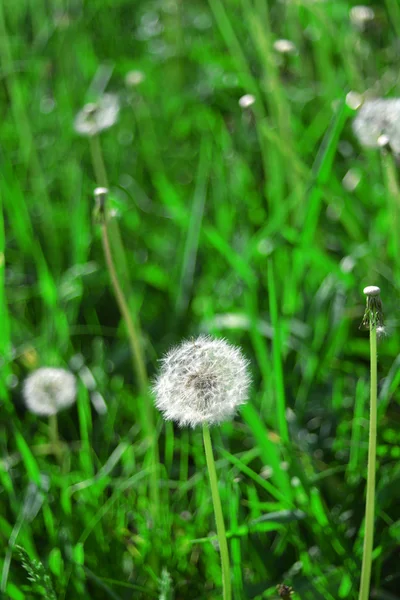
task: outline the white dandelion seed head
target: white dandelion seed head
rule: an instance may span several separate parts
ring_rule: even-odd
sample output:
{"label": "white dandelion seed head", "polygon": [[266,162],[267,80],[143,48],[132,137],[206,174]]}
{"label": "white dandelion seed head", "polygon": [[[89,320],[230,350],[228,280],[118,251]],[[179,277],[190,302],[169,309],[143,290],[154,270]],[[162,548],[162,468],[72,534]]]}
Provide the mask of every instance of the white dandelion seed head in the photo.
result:
{"label": "white dandelion seed head", "polygon": [[125,84],[129,87],[134,87],[140,85],[145,79],[145,75],[142,71],[136,70],[132,70],[127,73],[125,77]]}
{"label": "white dandelion seed head", "polygon": [[382,142],[389,143],[394,153],[400,154],[400,98],[392,98],[390,99],[380,99],[368,100],[363,103],[353,123],[353,130],[361,145],[371,148],[377,148],[382,147]]}
{"label": "white dandelion seed head", "polygon": [[114,94],[104,94],[98,101],[97,103],[90,103],[85,105],[78,113],[74,122],[74,128],[77,133],[84,136],[92,136],[97,134],[103,130],[113,126],[117,121],[119,110],[119,102],[118,97]]}
{"label": "white dandelion seed head", "polygon": [[374,10],[371,7],[363,5],[358,5],[351,8],[350,13],[350,20],[353,25],[359,29],[363,29],[366,23],[373,20],[375,16]]}
{"label": "white dandelion seed head", "polygon": [[75,376],[70,372],[61,368],[39,368],[26,378],[23,385],[23,395],[26,407],[32,412],[38,415],[45,416],[54,415],[61,410],[70,406],[75,402],[77,393]]}
{"label": "white dandelion seed head", "polygon": [[276,51],[283,54],[292,54],[297,52],[296,46],[295,45],[292,41],[285,39],[279,39],[274,42],[273,46],[275,50]]}
{"label": "white dandelion seed head", "polygon": [[153,387],[156,405],[166,419],[176,421],[178,425],[195,427],[204,424],[218,424],[232,418],[238,407],[247,401],[251,380],[248,370],[248,362],[244,357],[240,349],[224,340],[202,335],[194,339],[185,341],[170,350],[162,360],[160,373]]}
{"label": "white dandelion seed head", "polygon": [[239,100],[239,106],[242,108],[248,108],[254,104],[256,99],[255,99],[254,95],[250,94],[244,94]]}

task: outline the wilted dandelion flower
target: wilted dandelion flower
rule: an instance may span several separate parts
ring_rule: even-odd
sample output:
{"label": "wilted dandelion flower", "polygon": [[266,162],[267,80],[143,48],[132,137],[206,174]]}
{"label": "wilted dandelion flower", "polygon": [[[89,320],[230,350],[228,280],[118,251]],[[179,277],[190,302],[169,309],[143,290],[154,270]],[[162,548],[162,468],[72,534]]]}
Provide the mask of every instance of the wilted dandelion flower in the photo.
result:
{"label": "wilted dandelion flower", "polygon": [[49,416],[54,415],[61,410],[68,407],[74,403],[76,398],[76,383],[75,376],[70,372],[61,368],[39,368],[26,378],[23,385],[23,395],[27,408],[32,412],[38,415],[45,416]]}
{"label": "wilted dandelion flower", "polygon": [[74,129],[78,134],[86,136],[92,136],[97,134],[103,130],[113,126],[117,121],[119,110],[119,104],[118,97],[113,94],[105,94],[95,103],[86,104],[83,108],[77,115],[74,122]]}
{"label": "wilted dandelion flower", "polygon": [[378,99],[365,101],[361,107],[353,123],[353,130],[361,145],[371,148],[377,148],[382,147],[383,140],[389,144],[394,153],[400,154],[400,98],[393,98],[391,99]]}
{"label": "wilted dandelion flower", "polygon": [[233,417],[238,407],[247,401],[249,387],[251,380],[248,371],[248,362],[243,356],[240,349],[221,339],[217,339],[207,336],[200,336],[195,339],[186,341],[171,349],[163,359],[160,373],[153,387],[157,407],[167,420],[174,420],[181,426],[211,425],[220,423]]}
{"label": "wilted dandelion flower", "polygon": [[250,94],[244,94],[239,100],[239,106],[242,108],[247,108],[251,106],[255,103],[255,99],[254,95]]}

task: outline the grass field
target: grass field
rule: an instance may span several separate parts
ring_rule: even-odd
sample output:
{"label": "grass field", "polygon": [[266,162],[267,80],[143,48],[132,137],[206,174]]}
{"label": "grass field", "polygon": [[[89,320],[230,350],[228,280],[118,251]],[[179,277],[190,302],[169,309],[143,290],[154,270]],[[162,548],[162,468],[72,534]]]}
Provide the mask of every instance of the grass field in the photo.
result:
{"label": "grass field", "polygon": [[[359,329],[365,303],[362,288],[373,283],[381,288],[388,335],[378,346],[378,466],[371,599],[399,600],[400,489],[399,370],[400,203],[397,158],[387,150],[361,148],[352,131],[354,93],[378,98],[399,96],[400,3],[396,0],[371,2],[375,18],[360,24],[349,10],[356,4],[345,0],[204,0],[26,1],[0,3],[1,106],[0,245],[0,574],[4,599],[216,600],[222,598],[220,560],[201,432],[164,423],[134,372],[125,321],[121,318],[103,253],[101,223],[94,216],[93,189],[107,183],[116,269],[132,315],[141,328],[140,341],[149,382],[156,377],[159,357],[182,339],[208,332],[240,346],[250,363],[253,382],[249,401],[234,420],[211,430],[228,537],[234,600],[278,598],[277,584],[293,586],[294,599],[317,600],[357,599],[362,555],[369,412],[369,333]],[[53,453],[48,420],[25,410],[21,390],[25,376],[42,365],[72,369],[79,383],[77,404],[57,415],[62,454]],[[120,107],[117,123],[99,135],[106,174],[90,139],[74,131],[74,118],[87,102],[96,102],[105,92],[118,95]],[[42,567],[41,586],[30,581],[25,563]],[[294,43],[286,54],[274,43],[281,38]],[[245,109],[238,102],[247,93],[256,101]],[[142,73],[131,85],[126,76],[133,70]],[[149,440],[155,433],[159,461]]]}

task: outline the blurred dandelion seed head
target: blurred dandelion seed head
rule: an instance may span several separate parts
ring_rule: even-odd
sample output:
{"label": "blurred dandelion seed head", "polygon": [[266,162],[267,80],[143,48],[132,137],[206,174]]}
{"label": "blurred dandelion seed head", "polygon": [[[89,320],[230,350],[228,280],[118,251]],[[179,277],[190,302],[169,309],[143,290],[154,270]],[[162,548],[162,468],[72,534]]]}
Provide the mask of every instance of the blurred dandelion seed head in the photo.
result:
{"label": "blurred dandelion seed head", "polygon": [[242,108],[248,108],[254,104],[255,103],[255,99],[254,95],[250,94],[244,94],[239,100],[239,106]]}
{"label": "blurred dandelion seed head", "polygon": [[274,42],[273,46],[275,50],[276,51],[282,54],[292,54],[297,52],[297,50],[295,44],[289,40],[285,39],[279,39]]}
{"label": "blurred dandelion seed head", "polygon": [[160,373],[153,387],[156,405],[166,419],[176,421],[178,425],[195,427],[206,423],[211,425],[218,424],[233,417],[238,407],[247,401],[251,380],[248,370],[248,362],[242,354],[241,350],[222,339],[215,339],[209,336],[200,336],[194,339],[186,341],[171,349],[162,360]]}
{"label": "blurred dandelion seed head", "polygon": [[136,70],[132,70],[127,73],[125,77],[125,83],[127,87],[134,87],[140,85],[145,79],[145,75],[142,71]]}
{"label": "blurred dandelion seed head", "polygon": [[85,105],[78,113],[74,122],[74,129],[79,135],[88,136],[92,136],[98,134],[103,130],[112,127],[117,121],[119,110],[119,104],[118,97],[114,94],[104,94],[97,103],[90,103]]}
{"label": "blurred dandelion seed head", "polygon": [[392,98],[390,99],[382,99],[368,100],[363,103],[353,123],[353,130],[361,145],[370,148],[378,148],[389,144],[395,154],[400,154],[400,98]]}
{"label": "blurred dandelion seed head", "polygon": [[353,25],[357,28],[363,30],[366,24],[374,19],[375,15],[374,11],[371,7],[363,5],[358,5],[351,8],[350,13],[350,20]]}
{"label": "blurred dandelion seed head", "polygon": [[75,376],[70,372],[61,368],[39,368],[26,378],[23,385],[23,396],[27,409],[36,414],[42,416],[48,416],[53,415],[61,410],[70,406],[75,402],[77,393]]}

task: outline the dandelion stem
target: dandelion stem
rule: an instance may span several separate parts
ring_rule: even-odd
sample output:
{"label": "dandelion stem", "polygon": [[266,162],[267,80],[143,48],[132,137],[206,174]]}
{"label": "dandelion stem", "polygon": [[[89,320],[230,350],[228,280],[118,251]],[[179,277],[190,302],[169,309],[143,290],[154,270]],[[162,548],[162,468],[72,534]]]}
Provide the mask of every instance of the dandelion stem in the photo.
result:
{"label": "dandelion stem", "polygon": [[120,285],[113,259],[110,244],[108,230],[107,219],[102,225],[102,238],[104,254],[111,280],[115,296],[122,316],[125,322],[128,332],[128,336],[133,359],[133,365],[137,376],[140,389],[144,396],[148,394],[148,382],[146,369],[140,341],[138,335],[135,324],[131,315],[129,307],[123,291]]}
{"label": "dandelion stem", "polygon": [[369,596],[372,558],[373,545],[374,525],[375,485],[376,463],[377,412],[377,365],[376,320],[371,317],[370,324],[370,415],[369,440],[367,481],[365,523],[363,554],[359,600],[368,600]]}
{"label": "dandelion stem", "polygon": [[207,424],[203,424],[203,438],[207,464],[210,481],[213,505],[218,539],[220,550],[222,571],[223,593],[223,600],[231,600],[232,595],[231,586],[229,553],[225,527],[220,497],[218,487],[218,483],[216,470],[212,447],[210,432]]}
{"label": "dandelion stem", "polygon": [[[140,405],[142,426],[149,441],[149,459],[151,464],[149,485],[150,489],[150,500],[152,507],[151,511],[154,519],[158,521],[160,502],[158,479],[158,472],[159,456],[157,438],[155,429],[153,408],[150,402],[147,372],[140,337],[140,326],[134,320],[125,294],[119,279],[110,242],[110,234],[107,207],[103,205],[102,226],[102,244],[106,263],[116,300],[122,317],[125,323],[127,330],[132,359],[133,369],[136,374],[140,391],[143,397]],[[107,176],[99,138],[97,135],[90,138],[90,143],[93,167],[97,183],[100,187],[107,187]],[[118,234],[118,243],[120,241],[118,229],[113,232]],[[119,243],[121,252],[123,246]]]}
{"label": "dandelion stem", "polygon": [[151,448],[151,461],[154,467],[151,471],[151,495],[155,511],[158,513],[159,501],[159,490],[157,478],[157,470],[155,467],[158,462],[158,449],[155,431],[153,410],[148,397],[148,380],[146,368],[139,335],[130,311],[129,306],[119,281],[111,250],[108,232],[107,217],[102,225],[102,235],[103,249],[115,296],[122,316],[126,324],[132,357],[133,367],[136,373],[140,390],[143,397],[143,401],[140,406],[143,408],[142,423],[150,440]]}
{"label": "dandelion stem", "polygon": [[60,444],[58,430],[58,422],[57,413],[49,416],[48,422],[49,426],[49,437],[51,445],[52,451],[60,465],[62,461],[62,450]]}
{"label": "dandelion stem", "polygon": [[98,135],[94,135],[89,137],[91,154],[93,167],[95,174],[95,176],[98,186],[104,187],[108,188],[108,180],[101,147],[100,140]]}

